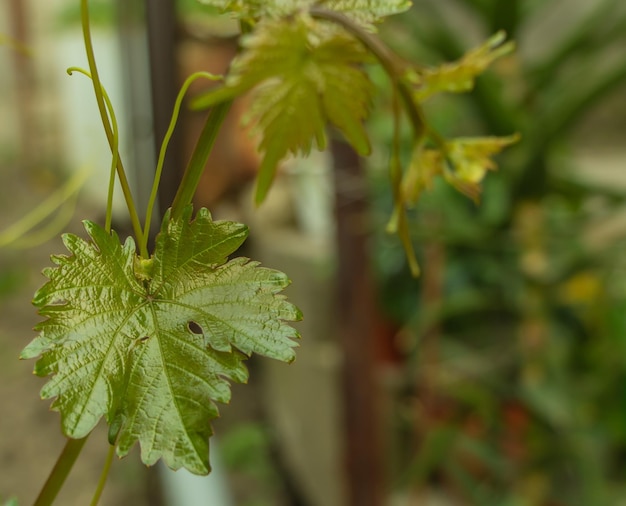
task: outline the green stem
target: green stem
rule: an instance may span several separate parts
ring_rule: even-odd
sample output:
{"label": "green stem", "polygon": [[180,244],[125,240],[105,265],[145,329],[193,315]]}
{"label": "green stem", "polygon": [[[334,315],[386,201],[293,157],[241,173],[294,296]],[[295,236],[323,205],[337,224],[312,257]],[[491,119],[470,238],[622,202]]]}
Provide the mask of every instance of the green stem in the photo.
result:
{"label": "green stem", "polygon": [[32,506],[48,506],[52,505],[58,493],[62,487],[85,443],[88,436],[81,439],[73,439],[69,438],[48,478],[35,502]]}
{"label": "green stem", "polygon": [[166,153],[169,142],[174,131],[178,118],[183,98],[191,84],[197,79],[203,77],[213,81],[220,80],[221,76],[216,76],[207,72],[196,72],[187,78],[180,90],[177,97],[168,129],[165,135],[161,146],[154,180],[146,211],[146,215],[143,234],[144,247],[147,249],[147,243],[150,231],[152,215],[156,201]]}
{"label": "green stem", "polygon": [[445,151],[445,143],[439,134],[427,125],[422,109],[414,98],[412,90],[405,77],[410,66],[399,58],[378,38],[371,35],[347,17],[334,11],[314,7],[310,11],[311,15],[316,18],[332,22],[342,27],[357,39],[379,62],[387,74],[394,88],[393,106],[394,114],[394,131],[390,164],[390,174],[395,203],[394,211],[387,228],[398,234],[402,242],[412,275],[418,278],[420,270],[412,243],[405,209],[401,193],[402,169],[400,157],[400,101],[413,129],[414,143],[419,143],[424,137],[428,136]]}
{"label": "green stem", "polygon": [[[185,171],[172,204],[172,218],[179,218],[184,208],[191,203],[218,133],[229,110],[232,104],[232,99],[213,106],[208,115],[205,124],[196,144],[194,151]],[[245,21],[240,21],[240,29],[242,34],[250,33],[253,28],[252,24]]]}
{"label": "green stem", "polygon": [[230,108],[232,101],[227,101],[222,103],[215,105],[210,111],[203,129],[199,137],[190,161],[186,169],[172,204],[172,211],[171,215],[173,219],[180,217],[184,208],[191,202],[200,180],[202,174],[220,128]]}
{"label": "green stem", "polygon": [[98,484],[90,505],[91,506],[97,506],[105,486],[106,482],[113,460],[115,453],[115,445],[109,445],[109,449],[106,457],[104,466],[98,482]]}
{"label": "green stem", "polygon": [[[90,32],[88,4],[88,0],[81,0],[81,18],[85,48],[97,103],[103,125],[111,151],[117,153],[113,132],[106,109],[104,99],[102,93],[102,87],[96,64]],[[120,183],[126,202],[135,236],[141,246],[144,242],[142,239],[143,234],[141,224],[136,209],[126,174],[119,154],[116,154],[117,159],[116,168]],[[147,249],[140,246],[140,255],[145,258],[149,257]]]}
{"label": "green stem", "polygon": [[420,269],[411,238],[407,217],[404,199],[401,194],[402,190],[402,167],[400,155],[401,149],[400,134],[401,127],[400,116],[401,114],[398,93],[394,91],[393,101],[394,125],[390,165],[390,175],[394,201],[395,205],[392,219],[390,223],[395,225],[396,229],[395,231],[401,240],[412,276],[416,278],[420,276]]}

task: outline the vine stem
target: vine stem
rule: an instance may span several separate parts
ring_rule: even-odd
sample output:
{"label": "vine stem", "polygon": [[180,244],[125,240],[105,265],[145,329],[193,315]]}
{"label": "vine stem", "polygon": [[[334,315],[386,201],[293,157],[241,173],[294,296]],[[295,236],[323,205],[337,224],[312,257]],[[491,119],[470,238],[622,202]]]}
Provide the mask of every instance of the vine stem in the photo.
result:
{"label": "vine stem", "polygon": [[[218,133],[232,105],[232,99],[213,106],[208,115],[202,131],[198,139],[193,153],[188,165],[185,170],[172,204],[172,218],[179,218],[184,208],[191,203]],[[245,21],[240,21],[240,30],[243,35],[251,32],[253,28],[252,23]]]}
{"label": "vine stem", "polygon": [[413,95],[411,87],[407,82],[406,76],[411,67],[397,56],[378,38],[373,36],[341,13],[317,7],[313,7],[309,12],[313,17],[334,23],[342,27],[357,39],[379,62],[387,74],[393,86],[393,100],[394,132],[391,150],[390,175],[395,204],[392,216],[387,227],[388,231],[399,235],[402,242],[412,275],[418,278],[420,270],[410,236],[406,213],[401,195],[402,167],[400,157],[400,130],[401,102],[413,130],[414,141],[416,145],[429,136],[445,153],[447,149],[445,143],[439,134],[428,126],[422,110]]}
{"label": "vine stem", "polygon": [[215,141],[216,137],[227,114],[233,101],[227,101],[222,103],[215,105],[210,111],[202,131],[199,137],[190,161],[185,171],[181,182],[172,204],[172,219],[180,218],[183,210],[191,201],[198,185],[207,160]]}
{"label": "vine stem", "polygon": [[142,247],[143,242],[143,233],[140,220],[137,212],[123,164],[116,147],[115,139],[109,118],[106,110],[105,101],[102,94],[102,87],[97,68],[91,39],[89,19],[88,0],[81,0],[81,20],[86,53],[97,103],[105,133],[112,152],[117,161],[116,165],[117,169],[117,173],[128,210],[135,236],[140,245],[140,255],[146,259],[149,255],[146,247]]}
{"label": "vine stem", "polygon": [[49,476],[33,505],[34,506],[48,506],[52,505],[58,493],[62,487],[85,443],[88,436],[81,439],[73,439],[69,438]]}
{"label": "vine stem", "polygon": [[106,482],[113,460],[115,453],[115,445],[109,445],[109,449],[106,457],[104,466],[98,482],[98,484],[90,505],[91,506],[97,506],[105,486]]}
{"label": "vine stem", "polygon": [[400,118],[401,114],[398,93],[394,88],[393,97],[393,101],[394,123],[390,165],[390,175],[395,205],[393,215],[388,228],[397,233],[401,240],[410,269],[413,277],[417,278],[420,274],[420,269],[412,243],[407,218],[405,206],[401,197],[402,187],[402,168],[400,155],[401,151],[401,144],[400,140],[401,126]]}

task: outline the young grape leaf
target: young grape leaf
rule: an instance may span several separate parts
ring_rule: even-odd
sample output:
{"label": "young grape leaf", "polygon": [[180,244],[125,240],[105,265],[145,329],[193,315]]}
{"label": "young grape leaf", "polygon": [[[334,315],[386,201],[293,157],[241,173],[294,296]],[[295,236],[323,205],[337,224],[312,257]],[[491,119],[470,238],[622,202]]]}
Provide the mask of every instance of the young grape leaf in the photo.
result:
{"label": "young grape leaf", "polygon": [[519,133],[504,137],[457,138],[446,143],[448,160],[453,164],[451,168],[445,165],[443,174],[447,181],[459,191],[477,202],[481,192],[481,183],[488,170],[494,170],[498,167],[491,157],[497,154],[506,147],[515,143],[519,140]]}
{"label": "young grape leaf", "polygon": [[434,94],[442,92],[457,93],[463,93],[473,90],[475,78],[482,73],[498,58],[510,53],[515,47],[513,42],[503,43],[506,36],[504,32],[498,32],[480,46],[466,53],[460,60],[442,65],[433,69],[426,69],[418,71],[411,70],[406,77],[418,86],[414,96],[418,102],[422,102]]}
{"label": "young grape leaf", "polygon": [[254,121],[262,136],[259,148],[264,155],[258,177],[256,199],[258,204],[264,199],[274,176],[277,165],[289,152],[308,154],[315,140],[321,150],[325,145],[325,125],[330,122],[338,128],[359,154],[366,155],[370,153],[370,144],[363,122],[368,113],[374,88],[360,65],[370,58],[362,46],[346,33],[325,23],[316,22],[307,16],[298,16],[290,20],[267,20],[259,23],[254,32],[242,40],[244,51],[233,63],[224,86],[211,91],[196,101],[195,106],[199,108],[210,107],[222,101],[230,99],[256,87],[248,117]]}
{"label": "young grape leaf", "polygon": [[408,204],[415,204],[418,200],[423,191],[431,189],[435,177],[443,173],[443,158],[440,151],[435,149],[427,149],[422,143],[415,148],[411,158],[410,164],[402,180],[401,191],[404,202]]}
{"label": "young grape leaf", "polygon": [[314,6],[342,13],[364,26],[369,28],[374,23],[384,17],[402,12],[410,8],[411,4],[410,0],[270,0],[250,0],[201,0],[199,2],[215,7],[236,17],[252,20],[252,19],[275,18],[289,16],[299,11],[304,11]]}
{"label": "young grape leaf", "polygon": [[245,382],[248,374],[242,361],[253,352],[288,362],[293,361],[296,331],[284,322],[299,320],[302,314],[278,293],[290,283],[285,275],[243,258],[226,259],[246,239],[247,227],[233,222],[213,222],[207,209],[200,210],[192,222],[190,205],[179,220],[165,216],[152,258],[139,260],[132,238],[121,244],[117,236],[88,221],[84,223],[91,242],[66,233],[63,240],[71,255],[52,257],[57,266],[44,271],[49,280],[35,295],[34,303],[46,319],[35,328],[41,333],[22,351],[22,358],[41,356],[34,369],[38,376],[54,375],[42,389],[42,398],[56,398],[51,407],[61,412],[63,432],[69,437],[80,438],[89,433],[104,414],[110,425],[110,442],[117,444],[117,454],[124,457],[135,443],[140,442],[142,461],[149,466],[162,457],[173,470],[182,467],[201,475],[209,471],[208,440],[212,432],[209,421],[219,415],[214,402],[230,401],[229,381]]}
{"label": "young grape leaf", "polygon": [[431,188],[433,180],[436,176],[441,175],[460,192],[476,201],[480,198],[481,184],[488,170],[494,170],[498,167],[491,157],[506,147],[519,141],[519,135],[515,134],[505,137],[492,137],[458,138],[445,142],[445,157],[439,149],[426,148],[423,144],[419,144],[414,150],[411,162],[402,180],[401,197],[404,204],[412,205],[416,203],[424,190]]}
{"label": "young grape leaf", "polygon": [[315,4],[326,9],[342,13],[363,26],[370,27],[374,23],[378,22],[384,17],[400,13],[408,10],[413,2],[406,0],[323,0]]}

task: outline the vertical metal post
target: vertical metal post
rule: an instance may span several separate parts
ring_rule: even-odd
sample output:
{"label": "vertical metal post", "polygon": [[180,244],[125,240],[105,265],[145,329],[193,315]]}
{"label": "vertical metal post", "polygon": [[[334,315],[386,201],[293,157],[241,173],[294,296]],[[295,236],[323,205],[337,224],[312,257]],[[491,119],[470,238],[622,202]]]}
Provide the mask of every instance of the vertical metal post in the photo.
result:
{"label": "vertical metal post", "polygon": [[[16,80],[16,91],[18,104],[21,151],[19,158],[27,170],[33,170],[37,164],[37,155],[40,151],[35,145],[39,136],[36,130],[36,116],[34,112],[35,103],[34,99],[35,75],[32,56],[18,50],[12,50]],[[31,48],[30,32],[28,25],[28,15],[26,2],[22,0],[10,0],[8,6],[12,29],[12,37],[20,43],[25,48]]]}
{"label": "vertical metal post", "polygon": [[336,179],[336,205],[338,248],[338,289],[339,293],[338,310],[339,332],[343,354],[343,389],[346,448],[346,467],[348,486],[348,506],[381,506],[384,502],[384,455],[382,451],[379,389],[376,374],[376,347],[377,307],[368,251],[368,212],[366,183],[362,161],[350,146],[343,142],[335,140],[332,145]]}
{"label": "vertical metal post", "polygon": [[[150,62],[155,150],[157,154],[162,140],[167,130],[178,91],[178,67],[176,61],[177,28],[175,2],[171,0],[144,0],[149,48],[149,58]],[[175,130],[169,145],[167,157],[165,162],[159,195],[159,204],[161,212],[170,206],[180,180],[182,160],[182,148],[180,136]]]}
{"label": "vertical metal post", "polygon": [[128,142],[129,168],[128,174],[134,196],[142,219],[148,202],[156,166],[155,139],[153,129],[153,121],[150,67],[148,60],[149,50],[143,0],[117,0],[116,10],[120,48],[121,73],[123,77],[124,103],[127,120],[125,132],[130,132],[130,142]]}

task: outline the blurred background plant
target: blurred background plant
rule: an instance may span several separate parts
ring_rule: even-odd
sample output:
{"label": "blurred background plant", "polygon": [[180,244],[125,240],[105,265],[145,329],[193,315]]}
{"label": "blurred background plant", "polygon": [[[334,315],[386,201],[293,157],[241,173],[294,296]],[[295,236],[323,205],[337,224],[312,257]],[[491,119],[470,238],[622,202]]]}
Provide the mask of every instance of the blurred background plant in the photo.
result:
{"label": "blurred background plant", "polygon": [[[621,50],[626,43],[626,8],[618,1],[572,2],[541,2],[460,0],[436,2],[419,1],[408,15],[391,20],[382,33],[396,50],[418,61],[434,64],[459,58],[469,44],[503,28],[517,42],[518,52],[497,63],[493,72],[479,78],[471,95],[439,97],[426,107],[445,135],[461,135],[476,131],[499,135],[520,132],[523,141],[497,158],[501,170],[487,176],[480,206],[440,183],[422,196],[413,213],[412,232],[424,273],[416,286],[410,279],[398,245],[379,234],[373,249],[377,260],[381,303],[401,330],[396,334],[394,448],[389,481],[416,501],[424,490],[434,485],[456,504],[497,505],[612,505],[626,502],[623,470],[626,447],[624,276],[623,251],[626,228],[624,162],[624,113],[626,109],[626,61]],[[379,233],[390,208],[379,158],[371,164],[371,184],[377,196],[378,224],[372,228]],[[389,119],[381,114],[374,123],[381,148],[391,143]]]}

